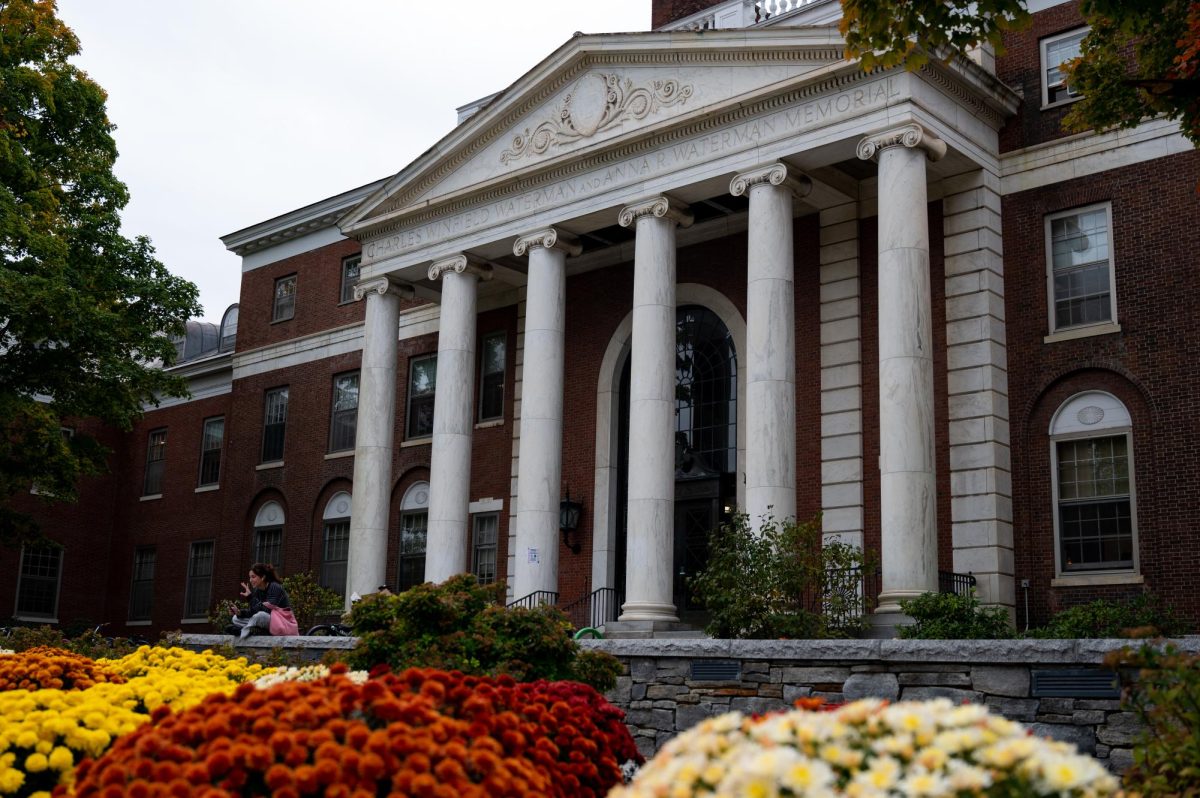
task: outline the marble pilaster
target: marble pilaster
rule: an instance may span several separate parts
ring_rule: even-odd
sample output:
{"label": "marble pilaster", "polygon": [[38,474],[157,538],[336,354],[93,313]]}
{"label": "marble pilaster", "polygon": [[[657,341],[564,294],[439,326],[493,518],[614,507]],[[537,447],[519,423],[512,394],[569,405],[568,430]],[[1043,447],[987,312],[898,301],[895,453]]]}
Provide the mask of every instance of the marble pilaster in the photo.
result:
{"label": "marble pilaster", "polygon": [[433,263],[428,270],[429,280],[442,283],[439,324],[437,369],[439,389],[435,394],[432,440],[425,576],[427,581],[437,583],[469,570],[468,545],[468,504],[470,499],[471,456],[473,424],[477,288],[478,281],[490,279],[492,269],[463,253]]}
{"label": "marble pilaster", "polygon": [[898,602],[937,589],[937,538],[932,328],[926,160],[941,158],[947,145],[916,124],[910,124],[862,139],[857,149],[860,159],[878,158],[878,288],[879,396],[882,580],[877,623],[886,627],[902,620]]}
{"label": "marble pilaster", "polygon": [[513,597],[518,600],[538,591],[558,593],[559,515],[561,476],[565,340],[565,263],[567,255],[579,255],[581,248],[575,237],[550,227],[518,238],[513,246],[514,255],[529,257],[525,320],[517,486],[517,531]]}
{"label": "marble pilaster", "polygon": [[677,622],[673,596],[673,574],[676,297],[676,226],[691,224],[690,211],[662,195],[621,209],[618,222],[625,227],[636,225],[632,327],[630,411],[630,449],[628,483],[626,597],[619,621]]}
{"label": "marble pilaster", "polygon": [[784,520],[796,518],[795,370],[795,308],[792,198],[807,195],[813,187],[807,177],[789,177],[787,165],[774,163],[734,176],[729,187],[734,196],[749,194],[749,214],[747,268],[747,352],[741,353],[747,368],[746,512],[754,525],[770,518]]}
{"label": "marble pilaster", "polygon": [[399,315],[401,299],[413,297],[413,290],[385,275],[361,282],[354,289],[355,300],[366,300],[360,380],[345,606],[348,610],[352,594],[366,595],[387,581],[386,573],[395,418]]}

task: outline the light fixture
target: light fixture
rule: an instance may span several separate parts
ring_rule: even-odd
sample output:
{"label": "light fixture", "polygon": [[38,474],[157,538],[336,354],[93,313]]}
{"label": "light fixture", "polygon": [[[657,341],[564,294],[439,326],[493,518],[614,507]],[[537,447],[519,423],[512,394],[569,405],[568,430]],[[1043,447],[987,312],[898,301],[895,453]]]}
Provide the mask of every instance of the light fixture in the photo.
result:
{"label": "light fixture", "polygon": [[575,531],[578,527],[583,507],[582,503],[571,499],[568,486],[565,498],[560,501],[560,528],[564,544],[575,554],[580,553],[582,545],[578,542],[572,543],[570,539],[570,533]]}

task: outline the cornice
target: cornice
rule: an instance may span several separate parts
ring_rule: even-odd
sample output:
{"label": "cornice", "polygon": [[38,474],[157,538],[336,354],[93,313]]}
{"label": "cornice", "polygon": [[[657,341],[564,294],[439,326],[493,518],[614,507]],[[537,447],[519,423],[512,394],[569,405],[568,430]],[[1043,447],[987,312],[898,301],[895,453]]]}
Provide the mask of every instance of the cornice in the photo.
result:
{"label": "cornice", "polygon": [[791,175],[788,166],[782,163],[777,162],[735,175],[730,184],[730,193],[734,196],[740,196],[746,193],[755,185],[764,184],[783,187],[797,197],[802,198],[808,195],[812,190],[813,185],[811,179],[803,174]]}
{"label": "cornice", "polygon": [[377,190],[391,178],[385,178],[289,212],[221,237],[222,242],[228,250],[240,256],[270,247],[281,242],[334,226],[339,218]]}

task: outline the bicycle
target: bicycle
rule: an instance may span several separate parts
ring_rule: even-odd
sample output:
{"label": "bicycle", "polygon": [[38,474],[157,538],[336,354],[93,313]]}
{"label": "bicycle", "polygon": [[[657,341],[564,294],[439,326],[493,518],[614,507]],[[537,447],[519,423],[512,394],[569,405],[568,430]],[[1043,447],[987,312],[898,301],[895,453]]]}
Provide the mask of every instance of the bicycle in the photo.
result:
{"label": "bicycle", "polygon": [[313,626],[308,629],[304,635],[308,636],[352,637],[353,637],[353,627],[347,624],[337,623],[321,623]]}

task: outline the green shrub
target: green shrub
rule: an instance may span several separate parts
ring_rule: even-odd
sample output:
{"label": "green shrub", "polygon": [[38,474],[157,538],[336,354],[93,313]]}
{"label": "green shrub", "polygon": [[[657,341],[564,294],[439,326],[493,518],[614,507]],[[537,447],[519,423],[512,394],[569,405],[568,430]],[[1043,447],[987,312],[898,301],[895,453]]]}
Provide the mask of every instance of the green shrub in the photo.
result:
{"label": "green shrub", "polygon": [[1117,601],[1102,599],[1063,610],[1052,617],[1045,627],[1028,631],[1028,637],[1065,639],[1164,636],[1171,636],[1183,633],[1187,628],[1174,615],[1172,610],[1151,593],[1142,593],[1129,599]]}
{"label": "green shrub", "polygon": [[398,671],[410,667],[431,667],[474,675],[507,674],[520,681],[576,679],[603,691],[612,687],[621,668],[618,660],[600,652],[582,652],[571,636],[571,627],[565,615],[555,607],[505,608],[502,604],[504,585],[480,585],[472,574],[457,575],[440,585],[424,584],[394,596],[370,595],[356,603],[349,616],[359,642],[343,659],[353,669],[369,669],[383,663]]}
{"label": "green shrub", "polygon": [[125,637],[107,638],[93,630],[89,630],[69,639],[61,630],[47,625],[14,627],[10,637],[5,639],[0,647],[19,652],[41,646],[54,647],[94,659],[105,658],[119,658],[135,651],[139,646],[133,644]]}
{"label": "green shrub", "polygon": [[1001,607],[982,607],[972,589],[969,595],[960,595],[953,593],[925,593],[911,600],[901,600],[900,605],[902,611],[914,619],[914,625],[899,627],[899,637],[907,639],[1008,639],[1016,636],[1007,611]]}
{"label": "green shrub", "polygon": [[1170,644],[1161,649],[1153,645],[1143,645],[1136,653],[1127,648],[1106,657],[1106,664],[1126,673],[1125,705],[1137,714],[1144,728],[1133,750],[1134,765],[1123,775],[1124,785],[1132,796],[1200,796],[1200,656],[1183,654]]}
{"label": "green shrub", "polygon": [[[344,599],[337,593],[321,586],[311,572],[299,572],[283,578],[281,582],[286,592],[301,634],[315,624],[318,616],[336,615],[340,616],[344,607]],[[222,627],[230,622],[226,620]]]}
{"label": "green shrub", "polygon": [[705,631],[715,638],[765,639],[780,638],[800,639],[850,635],[862,628],[865,619],[863,615],[861,573],[872,566],[859,548],[833,540],[823,544],[819,516],[808,522],[767,520],[759,530],[752,529],[746,516],[739,515],[713,532],[709,542],[709,559],[704,571],[689,580],[689,586],[711,617]]}

